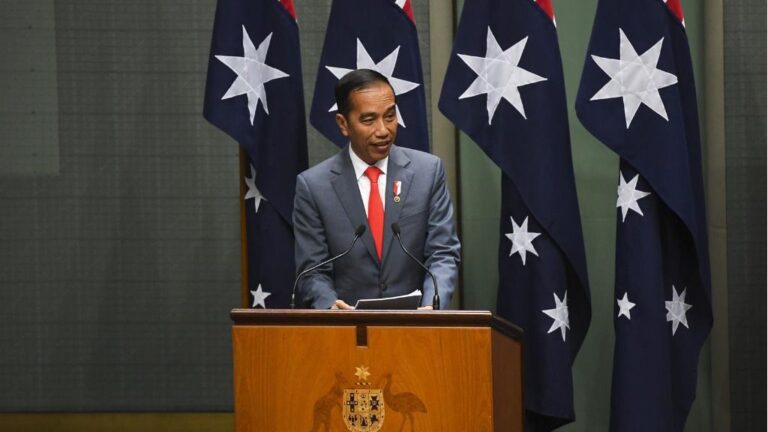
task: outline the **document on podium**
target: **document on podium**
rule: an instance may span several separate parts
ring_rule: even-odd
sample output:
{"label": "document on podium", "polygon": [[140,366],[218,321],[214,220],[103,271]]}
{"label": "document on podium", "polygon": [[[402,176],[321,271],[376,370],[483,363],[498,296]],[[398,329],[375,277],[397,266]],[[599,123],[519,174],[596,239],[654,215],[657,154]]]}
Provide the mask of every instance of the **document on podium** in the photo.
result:
{"label": "document on podium", "polygon": [[364,299],[358,300],[355,306],[355,309],[362,310],[413,310],[417,309],[421,301],[422,293],[420,290],[416,290],[408,294],[393,297],[370,299]]}

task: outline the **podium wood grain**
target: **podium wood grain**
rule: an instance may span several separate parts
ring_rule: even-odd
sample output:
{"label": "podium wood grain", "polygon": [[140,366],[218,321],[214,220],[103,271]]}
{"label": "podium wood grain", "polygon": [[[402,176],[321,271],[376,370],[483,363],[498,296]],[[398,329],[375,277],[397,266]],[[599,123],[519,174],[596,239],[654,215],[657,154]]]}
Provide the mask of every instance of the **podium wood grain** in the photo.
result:
{"label": "podium wood grain", "polygon": [[412,327],[380,325],[366,325],[367,346],[358,346],[357,326],[351,325],[262,325],[257,323],[233,326],[235,405],[235,428],[237,432],[256,431],[326,431],[346,431],[342,416],[343,389],[359,387],[354,368],[361,366],[369,367],[368,388],[384,390],[385,415],[381,432],[405,430],[451,432],[522,431],[520,344],[490,327]]}

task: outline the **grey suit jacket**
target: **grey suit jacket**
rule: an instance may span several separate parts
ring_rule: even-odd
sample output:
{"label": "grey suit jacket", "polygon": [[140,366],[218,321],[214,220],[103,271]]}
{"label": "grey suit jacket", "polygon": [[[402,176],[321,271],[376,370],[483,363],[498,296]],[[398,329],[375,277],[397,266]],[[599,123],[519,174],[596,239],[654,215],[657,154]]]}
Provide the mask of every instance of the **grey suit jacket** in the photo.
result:
{"label": "grey suit jacket", "polygon": [[[460,246],[453,221],[453,209],[445,182],[445,173],[441,160],[434,155],[393,145],[389,156],[385,197],[385,223],[382,258],[379,263],[370,229],[365,232],[348,255],[305,276],[299,283],[297,297],[307,306],[326,310],[339,298],[353,306],[358,299],[388,297],[405,294],[420,288],[424,294],[421,305],[430,305],[434,291],[431,278],[401,250],[390,228],[395,221],[399,224],[404,245],[436,275],[442,308],[448,304],[457,283]],[[347,147],[346,148],[336,155],[298,175],[294,206],[295,261],[297,273],[346,250],[353,239],[356,228],[362,224],[368,228],[367,219]],[[400,202],[394,201],[393,186],[395,181],[401,181]]]}

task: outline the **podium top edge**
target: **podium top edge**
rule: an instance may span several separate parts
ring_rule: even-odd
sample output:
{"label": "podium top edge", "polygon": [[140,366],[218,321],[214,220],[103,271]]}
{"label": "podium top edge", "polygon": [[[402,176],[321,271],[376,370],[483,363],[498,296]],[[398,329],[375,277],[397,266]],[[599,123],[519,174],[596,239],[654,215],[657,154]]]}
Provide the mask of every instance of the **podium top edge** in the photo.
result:
{"label": "podium top edge", "polygon": [[436,327],[488,327],[516,340],[522,339],[523,331],[517,326],[499,317],[495,316],[489,311],[462,311],[452,310],[430,311],[394,311],[378,310],[356,311],[324,310],[300,309],[231,309],[230,316],[235,325],[293,325],[310,326],[319,325],[326,326],[330,325],[349,326],[364,325],[371,326]]}

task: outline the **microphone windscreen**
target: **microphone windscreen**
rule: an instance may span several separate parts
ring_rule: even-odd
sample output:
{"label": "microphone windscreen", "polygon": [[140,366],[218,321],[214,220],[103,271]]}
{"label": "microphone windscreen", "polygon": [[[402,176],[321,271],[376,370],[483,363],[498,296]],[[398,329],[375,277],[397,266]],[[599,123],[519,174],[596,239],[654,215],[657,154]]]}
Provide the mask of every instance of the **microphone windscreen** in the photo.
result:
{"label": "microphone windscreen", "polygon": [[399,235],[400,233],[400,228],[398,224],[398,223],[394,222],[396,223],[392,223],[391,228],[393,232],[395,235]]}
{"label": "microphone windscreen", "polygon": [[360,236],[366,231],[366,226],[363,224],[362,224],[358,226],[355,232],[355,236],[359,237]]}

